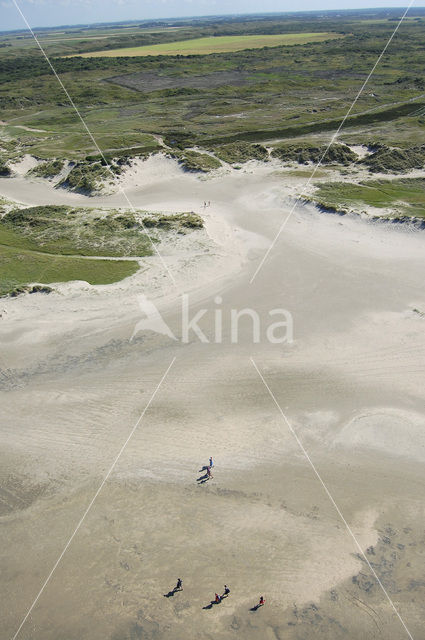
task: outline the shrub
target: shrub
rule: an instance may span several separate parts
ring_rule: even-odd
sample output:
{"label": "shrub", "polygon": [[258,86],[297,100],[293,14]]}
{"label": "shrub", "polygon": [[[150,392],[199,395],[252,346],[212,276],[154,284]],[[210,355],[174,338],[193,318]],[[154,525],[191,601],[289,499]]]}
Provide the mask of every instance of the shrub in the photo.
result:
{"label": "shrub", "polygon": [[110,177],[110,173],[100,162],[96,163],[81,162],[76,164],[65,179],[61,181],[60,185],[71,189],[71,190],[89,193],[101,189],[103,185],[102,179]]}
{"label": "shrub", "polygon": [[226,145],[221,145],[211,149],[220,159],[231,164],[236,163],[242,163],[253,159],[267,161],[268,159],[268,152],[266,148],[260,144],[252,144],[242,141],[240,142],[236,142]]}
{"label": "shrub", "polygon": [[408,149],[392,148],[382,145],[378,150],[363,159],[361,162],[367,166],[370,172],[377,173],[402,173],[415,168],[420,169],[424,167],[425,163],[425,145],[415,147]]}
{"label": "shrub", "polygon": [[50,178],[54,177],[59,174],[62,170],[64,166],[64,161],[59,159],[49,162],[45,162],[31,169],[29,173],[36,176],[46,178]]}
{"label": "shrub", "polygon": [[187,151],[183,153],[172,153],[171,156],[177,158],[179,163],[185,171],[192,172],[201,172],[206,173],[210,171],[222,167],[221,162],[217,159],[207,154],[193,151]]}
{"label": "shrub", "polygon": [[283,161],[293,161],[303,165],[309,162],[318,163],[321,159],[323,164],[331,164],[335,163],[345,165],[345,166],[357,161],[358,157],[348,146],[341,144],[333,144],[324,156],[327,146],[315,146],[306,144],[304,145],[292,145],[275,147],[271,153],[272,156],[278,158]]}

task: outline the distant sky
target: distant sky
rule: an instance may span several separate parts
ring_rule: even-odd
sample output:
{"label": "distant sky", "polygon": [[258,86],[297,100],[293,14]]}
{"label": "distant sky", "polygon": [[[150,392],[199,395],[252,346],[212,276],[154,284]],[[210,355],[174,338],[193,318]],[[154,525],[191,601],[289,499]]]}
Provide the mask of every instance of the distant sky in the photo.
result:
{"label": "distant sky", "polygon": [[[376,7],[406,7],[409,0],[261,0],[16,0],[32,27],[78,24],[159,18],[220,14],[318,10],[323,9],[350,9]],[[11,0],[0,0],[0,31],[11,29],[19,29],[24,27],[22,20]],[[425,0],[416,0],[413,7],[425,7]]]}

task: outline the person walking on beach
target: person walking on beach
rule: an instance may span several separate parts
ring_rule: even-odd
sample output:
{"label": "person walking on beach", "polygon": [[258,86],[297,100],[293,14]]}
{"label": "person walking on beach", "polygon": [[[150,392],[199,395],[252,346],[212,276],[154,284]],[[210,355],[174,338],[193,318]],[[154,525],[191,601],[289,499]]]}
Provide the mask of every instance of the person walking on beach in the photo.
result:
{"label": "person walking on beach", "polygon": [[215,593],[215,603],[217,604],[221,603],[221,596],[219,594]]}
{"label": "person walking on beach", "polygon": [[259,604],[258,606],[260,607],[265,605],[265,600],[263,596],[261,596],[260,599]]}
{"label": "person walking on beach", "polygon": [[178,577],[177,584],[175,589],[176,591],[179,590],[183,590],[182,584],[182,580],[179,578]]}
{"label": "person walking on beach", "polygon": [[224,585],[224,595],[227,596],[229,595],[230,591],[229,587],[226,585]]}
{"label": "person walking on beach", "polygon": [[211,456],[209,459],[209,466],[212,468],[214,466],[213,459]]}

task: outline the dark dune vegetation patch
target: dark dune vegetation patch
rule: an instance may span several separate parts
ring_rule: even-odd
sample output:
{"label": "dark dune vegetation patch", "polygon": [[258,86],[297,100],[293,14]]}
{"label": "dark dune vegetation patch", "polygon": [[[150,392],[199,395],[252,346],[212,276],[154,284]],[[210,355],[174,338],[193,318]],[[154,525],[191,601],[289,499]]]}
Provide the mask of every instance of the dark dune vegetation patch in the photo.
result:
{"label": "dark dune vegetation patch", "polygon": [[65,178],[61,181],[60,185],[74,191],[89,194],[102,189],[106,180],[111,178],[111,172],[100,162],[86,162],[88,161],[76,164]]}
{"label": "dark dune vegetation patch", "polygon": [[29,171],[29,174],[37,177],[48,178],[52,178],[58,175],[62,170],[64,166],[64,161],[60,159],[55,159],[55,160],[44,162],[38,165]]}
{"label": "dark dune vegetation patch", "polygon": [[166,153],[168,156],[177,159],[179,163],[185,171],[197,173],[206,173],[219,168],[222,166],[221,162],[217,159],[207,154],[189,150],[183,152],[174,151]]}
{"label": "dark dune vegetation patch", "polygon": [[306,164],[310,162],[315,163],[321,162],[323,164],[339,164],[345,166],[358,161],[358,156],[347,145],[341,144],[333,144],[328,150],[326,145],[316,146],[307,143],[299,145],[281,145],[277,146],[272,150],[271,155],[285,162],[289,161],[296,162],[300,164]]}
{"label": "dark dune vegetation patch", "polygon": [[198,74],[182,76],[166,75],[160,75],[148,71],[106,78],[105,81],[145,93],[151,93],[157,91],[181,89],[202,89],[218,87],[225,85],[238,86],[247,86],[252,80],[252,72],[239,70],[225,71],[214,71],[204,74]]}
{"label": "dark dune vegetation patch", "polygon": [[10,177],[12,173],[11,169],[5,164],[0,164],[0,177]]}
{"label": "dark dune vegetation patch", "polygon": [[422,169],[425,165],[425,145],[405,149],[397,148],[391,148],[385,145],[379,145],[379,148],[371,154],[365,157],[361,162],[366,165],[370,172],[375,173],[402,173],[414,169]]}
{"label": "dark dune vegetation patch", "polygon": [[173,230],[180,231],[203,228],[202,218],[194,213],[168,214],[148,214],[144,212],[119,211],[105,212],[101,210],[50,205],[11,210],[0,219],[0,231],[18,234],[30,244],[32,249],[50,253],[69,255],[104,256],[122,257],[127,256],[146,256],[152,254],[152,244],[145,231],[146,227],[162,230]]}
{"label": "dark dune vegetation patch", "polygon": [[253,159],[257,160],[266,161],[270,158],[267,149],[263,146],[259,144],[252,144],[242,141],[226,145],[221,145],[209,148],[214,152],[217,157],[226,162],[232,164],[246,162]]}
{"label": "dark dune vegetation patch", "polygon": [[10,210],[0,221],[0,230],[11,232],[25,239],[27,244],[31,249],[53,254],[99,256],[151,255],[152,250],[150,241],[143,232],[142,224],[136,218],[135,214],[118,212],[107,214],[88,209],[49,205]]}

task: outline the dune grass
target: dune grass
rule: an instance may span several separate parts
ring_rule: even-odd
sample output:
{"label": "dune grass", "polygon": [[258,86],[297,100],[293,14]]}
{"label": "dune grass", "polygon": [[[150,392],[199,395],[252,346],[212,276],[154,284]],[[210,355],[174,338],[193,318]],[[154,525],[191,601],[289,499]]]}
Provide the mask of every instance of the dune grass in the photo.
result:
{"label": "dune grass", "polygon": [[[138,218],[132,211],[116,210],[101,211],[95,208],[73,208],[64,206],[47,205],[10,210],[0,218],[0,295],[6,295],[15,289],[31,283],[48,284],[82,279],[92,284],[108,284],[119,281],[135,273],[139,267],[138,260],[118,259],[128,256],[143,257],[153,255],[152,242],[159,241],[162,233],[167,232],[185,234],[203,228],[202,218],[193,212],[185,212],[178,214],[167,214],[140,212]],[[145,230],[149,228],[149,238]]]}
{"label": "dune grass", "polygon": [[94,285],[115,283],[133,274],[139,269],[138,261],[110,260],[99,260],[74,257],[62,257],[40,253],[19,247],[0,245],[0,296],[6,295],[18,287],[31,283],[51,284],[57,282],[64,282],[82,280]]}
{"label": "dune grass", "polygon": [[[34,207],[29,209],[13,212],[2,218],[0,225],[0,296],[7,295],[15,289],[31,283],[47,284],[77,280],[87,281],[91,284],[108,284],[119,281],[135,273],[140,266],[136,260],[114,260],[86,258],[80,255],[95,256],[107,256],[106,247],[110,250],[109,255],[125,255],[123,244],[125,233],[117,233],[116,247],[107,243],[113,232],[109,229],[96,229],[97,235],[88,228],[85,237],[82,231],[77,234],[72,224],[65,222],[69,210],[64,207]],[[151,253],[144,236],[136,243],[138,250],[143,249],[143,255]],[[8,223],[8,216],[21,215],[22,219],[15,224]],[[34,224],[38,217],[38,225]]]}
{"label": "dune grass", "polygon": [[359,184],[346,183],[342,182],[327,183],[319,185],[314,197],[315,201],[325,207],[339,210],[364,206],[371,206],[382,209],[387,209],[391,217],[400,215],[425,218],[425,180],[421,178],[405,178],[407,179],[366,181]]}
{"label": "dune grass", "polygon": [[238,51],[246,49],[250,49],[285,45],[290,46],[324,41],[343,37],[342,34],[327,32],[317,32],[315,33],[296,33],[265,35],[228,36],[206,37],[144,46],[123,48],[90,52],[81,55],[85,57],[117,57],[156,56],[161,55],[170,56],[181,55],[185,56],[192,55],[204,55],[214,53],[221,53]]}

